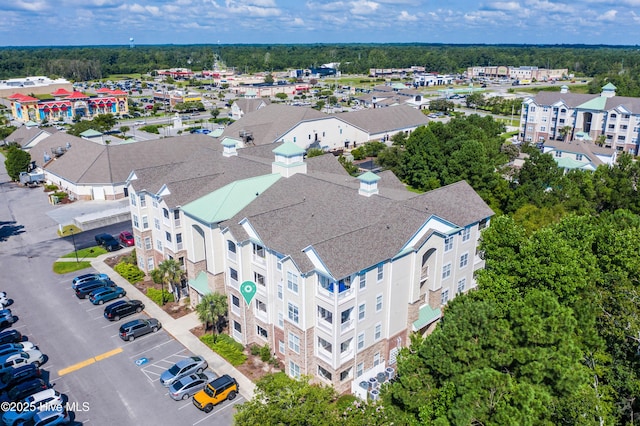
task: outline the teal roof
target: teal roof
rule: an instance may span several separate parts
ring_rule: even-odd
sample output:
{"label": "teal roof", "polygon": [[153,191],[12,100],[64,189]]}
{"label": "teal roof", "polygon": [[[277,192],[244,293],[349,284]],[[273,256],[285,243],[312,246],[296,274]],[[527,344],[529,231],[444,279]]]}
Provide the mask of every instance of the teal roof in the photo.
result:
{"label": "teal roof", "polygon": [[602,96],[598,96],[582,104],[577,106],[577,108],[584,109],[598,110],[601,111],[605,109],[605,106],[608,98]]}
{"label": "teal roof", "polygon": [[30,127],[38,126],[38,123],[37,123],[33,121],[30,120],[25,123],[25,126]]}
{"label": "teal roof", "polygon": [[223,139],[221,143],[224,147],[233,147],[238,145],[238,141],[234,139],[227,137]]}
{"label": "teal roof", "polygon": [[397,83],[393,83],[391,87],[394,89],[407,89],[407,86],[405,84],[399,83],[395,82]]}
{"label": "teal roof", "polygon": [[216,137],[216,138],[221,136],[225,129],[220,127],[215,129],[208,135],[211,137]]}
{"label": "teal roof", "polygon": [[442,315],[441,309],[437,308],[431,308],[428,304],[419,309],[419,315],[418,319],[413,323],[413,327],[414,331],[417,331],[439,319]]}
{"label": "teal roof", "polygon": [[182,207],[183,213],[207,223],[217,223],[228,219],[232,217],[253,201],[259,194],[263,192],[280,179],[281,174],[269,174],[246,179],[233,182],[194,201]]}
{"label": "teal roof", "polygon": [[601,88],[604,90],[610,91],[614,91],[616,90],[616,86],[610,82]]}
{"label": "teal roof", "polygon": [[95,137],[102,136],[102,133],[99,132],[93,129],[88,129],[80,134],[80,136],[87,137]]}
{"label": "teal roof", "polygon": [[299,147],[295,143],[286,140],[283,144],[271,151],[277,155],[281,155],[287,157],[291,157],[299,155],[304,155],[305,150]]}
{"label": "teal roof", "polygon": [[377,175],[369,171],[368,171],[363,174],[357,177],[362,182],[369,183],[373,183],[379,181],[381,178]]}
{"label": "teal roof", "polygon": [[574,135],[576,139],[585,140],[591,141],[592,139],[589,135],[589,133],[587,132],[578,132]]}
{"label": "teal roof", "polygon": [[205,272],[201,271],[198,276],[194,279],[190,279],[188,282],[189,286],[195,289],[198,293],[202,295],[206,295],[212,293],[208,286],[208,282],[207,277]]}
{"label": "teal roof", "polygon": [[586,169],[593,170],[595,169],[591,163],[587,163],[575,160],[574,158],[566,157],[562,157],[560,158],[554,157],[557,163],[560,168],[569,169]]}

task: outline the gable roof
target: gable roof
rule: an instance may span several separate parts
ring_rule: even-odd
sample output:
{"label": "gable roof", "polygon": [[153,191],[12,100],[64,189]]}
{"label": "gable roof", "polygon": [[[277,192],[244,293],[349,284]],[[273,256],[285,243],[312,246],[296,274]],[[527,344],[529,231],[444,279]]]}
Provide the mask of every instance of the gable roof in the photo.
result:
{"label": "gable roof", "polygon": [[419,110],[406,105],[396,105],[396,106],[385,108],[372,108],[340,114],[336,117],[371,134],[378,134],[386,132],[393,132],[412,127],[416,127],[429,124],[429,119]]}
{"label": "gable roof", "polygon": [[39,136],[44,133],[50,135],[59,132],[54,128],[52,127],[45,130],[40,128],[36,126],[28,126],[24,125],[17,128],[17,129],[4,139],[6,143],[15,143],[19,145],[23,148],[27,147],[29,144],[31,142]]}
{"label": "gable roof", "polygon": [[236,100],[235,99],[234,103],[239,109],[245,113],[253,112],[258,110],[262,107],[270,104],[272,102],[268,99],[257,98],[240,98]]}

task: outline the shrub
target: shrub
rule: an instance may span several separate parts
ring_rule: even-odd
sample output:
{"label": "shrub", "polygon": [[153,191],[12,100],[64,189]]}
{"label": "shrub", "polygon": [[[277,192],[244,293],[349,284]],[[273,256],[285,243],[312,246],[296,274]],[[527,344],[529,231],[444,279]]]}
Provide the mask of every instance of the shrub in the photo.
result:
{"label": "shrub", "polygon": [[53,196],[57,197],[59,199],[63,199],[68,197],[68,194],[66,192],[62,191],[58,191],[54,192]]}
{"label": "shrub", "polygon": [[145,274],[135,265],[120,261],[114,268],[115,271],[128,281],[133,284],[142,280]]}
{"label": "shrub", "polygon": [[45,192],[51,192],[56,191],[60,188],[57,185],[53,184],[47,184],[44,186]]}
{"label": "shrub", "polygon": [[243,351],[243,346],[228,335],[223,334],[219,335],[205,335],[200,338],[200,340],[225,359],[234,366],[237,366],[243,364],[247,358]]}
{"label": "shrub", "polygon": [[251,355],[255,356],[259,355],[261,350],[260,346],[253,344],[249,347]]}
{"label": "shrub", "polygon": [[265,344],[264,346],[260,348],[260,357],[263,362],[269,362],[271,358],[271,351],[268,344]]}
{"label": "shrub", "polygon": [[136,266],[137,268],[137,258],[135,249],[134,249],[127,255],[121,258],[121,262]]}
{"label": "shrub", "polygon": [[173,294],[166,290],[159,290],[152,288],[148,288],[146,294],[152,301],[160,306],[163,305],[162,301],[162,297],[164,297],[164,303],[173,302],[174,298]]}

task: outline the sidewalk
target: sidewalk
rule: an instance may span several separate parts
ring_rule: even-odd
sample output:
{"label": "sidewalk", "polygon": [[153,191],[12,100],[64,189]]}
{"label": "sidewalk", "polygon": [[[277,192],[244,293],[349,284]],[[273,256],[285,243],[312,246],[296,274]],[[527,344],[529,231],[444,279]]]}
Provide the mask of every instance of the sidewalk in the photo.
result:
{"label": "sidewalk", "polygon": [[[173,318],[133,285],[118,274],[104,262],[105,259],[115,255],[115,253],[107,253],[91,260],[92,267],[98,272],[106,274],[119,286],[125,289],[129,298],[141,300],[144,304],[146,313],[151,317],[158,319],[162,323],[162,328],[170,334],[190,351],[205,358],[210,368],[219,376],[227,374],[236,379],[240,387],[240,393],[248,400],[253,398],[255,384],[223,358],[213,351],[190,332],[191,329],[202,324],[197,318],[197,314],[193,312],[178,319]],[[120,250],[118,256],[127,250],[131,252],[132,248]],[[58,261],[75,261],[75,259],[58,259]]]}

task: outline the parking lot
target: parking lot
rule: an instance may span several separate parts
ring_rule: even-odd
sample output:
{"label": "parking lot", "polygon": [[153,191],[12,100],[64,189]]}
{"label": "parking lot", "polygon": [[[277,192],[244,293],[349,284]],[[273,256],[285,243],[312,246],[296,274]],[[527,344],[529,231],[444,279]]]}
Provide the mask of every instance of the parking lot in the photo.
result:
{"label": "parking lot", "polygon": [[55,389],[67,395],[78,425],[90,424],[101,425],[193,425],[211,423],[232,425],[233,405],[245,401],[240,396],[232,402],[226,401],[207,414],[196,409],[190,401],[173,401],[157,379],[157,374],[182,357],[191,355],[186,348],[163,329],[130,342],[123,342],[118,335],[118,328],[124,321],[147,316],[144,312],[116,322],[110,322],[103,318],[103,306],[93,306],[88,299],[78,300],[71,289],[71,279],[80,273],[61,275],[53,274],[52,265],[59,255],[73,251],[72,242],[56,238],[56,223],[45,213],[57,207],[49,205],[43,192],[24,188],[9,182],[3,167],[0,176],[0,265],[4,271],[0,291],[6,291],[15,302],[10,308],[19,319],[13,328],[17,329],[38,345],[48,358],[43,367]]}

